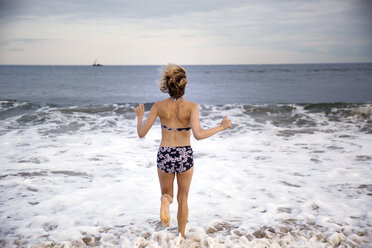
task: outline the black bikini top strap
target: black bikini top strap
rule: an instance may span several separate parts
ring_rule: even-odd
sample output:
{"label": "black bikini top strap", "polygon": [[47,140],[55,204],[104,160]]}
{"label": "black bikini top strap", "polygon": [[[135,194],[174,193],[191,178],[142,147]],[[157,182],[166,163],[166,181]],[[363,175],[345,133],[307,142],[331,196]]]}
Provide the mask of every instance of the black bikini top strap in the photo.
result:
{"label": "black bikini top strap", "polygon": [[176,131],[176,129],[170,128],[162,124],[161,123],[161,127],[167,130],[172,131]]}
{"label": "black bikini top strap", "polygon": [[184,128],[177,128],[176,131],[188,131],[192,128],[191,127],[188,127]]}
{"label": "black bikini top strap", "polygon": [[161,127],[167,130],[172,131],[188,131],[192,128],[191,127],[183,128],[178,128],[176,129],[168,127],[162,124],[161,123]]}

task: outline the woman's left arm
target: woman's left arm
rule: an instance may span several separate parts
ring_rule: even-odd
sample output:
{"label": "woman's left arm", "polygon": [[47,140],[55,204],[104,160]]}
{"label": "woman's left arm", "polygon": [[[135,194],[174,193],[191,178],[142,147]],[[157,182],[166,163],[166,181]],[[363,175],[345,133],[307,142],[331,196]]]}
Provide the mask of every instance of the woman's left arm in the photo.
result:
{"label": "woman's left arm", "polygon": [[134,110],[136,113],[138,119],[137,126],[137,133],[140,138],[143,138],[148,132],[152,126],[156,119],[158,115],[158,107],[156,102],[152,107],[148,116],[148,117],[144,123],[143,124],[144,110],[144,106],[143,104],[139,104]]}

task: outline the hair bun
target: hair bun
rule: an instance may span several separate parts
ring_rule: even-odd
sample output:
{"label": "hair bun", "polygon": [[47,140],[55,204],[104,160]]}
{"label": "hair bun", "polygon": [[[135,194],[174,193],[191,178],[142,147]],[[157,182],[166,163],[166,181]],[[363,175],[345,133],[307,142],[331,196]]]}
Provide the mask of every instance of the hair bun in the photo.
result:
{"label": "hair bun", "polygon": [[170,96],[178,97],[182,97],[184,93],[186,82],[187,84],[186,71],[183,67],[175,64],[168,63],[168,65],[164,67],[162,67],[160,71],[161,79],[158,83],[160,87],[160,90],[164,93],[169,93]]}

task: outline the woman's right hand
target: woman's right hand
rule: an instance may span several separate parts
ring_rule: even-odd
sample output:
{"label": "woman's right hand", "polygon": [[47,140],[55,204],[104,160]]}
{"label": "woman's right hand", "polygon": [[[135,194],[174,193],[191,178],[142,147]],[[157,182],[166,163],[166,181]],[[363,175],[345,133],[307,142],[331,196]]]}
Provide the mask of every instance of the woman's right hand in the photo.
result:
{"label": "woman's right hand", "polygon": [[224,130],[231,127],[231,120],[228,119],[226,115],[221,122],[221,124],[220,124],[223,128]]}
{"label": "woman's right hand", "polygon": [[143,118],[144,114],[144,106],[143,104],[139,104],[134,110],[138,118]]}

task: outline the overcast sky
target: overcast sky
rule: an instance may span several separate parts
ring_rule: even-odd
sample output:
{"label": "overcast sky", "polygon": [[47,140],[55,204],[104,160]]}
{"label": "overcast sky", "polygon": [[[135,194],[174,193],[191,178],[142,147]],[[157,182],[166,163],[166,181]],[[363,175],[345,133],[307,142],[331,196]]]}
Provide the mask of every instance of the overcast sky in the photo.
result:
{"label": "overcast sky", "polygon": [[347,62],[372,62],[372,0],[367,0],[296,0],[262,0],[258,1],[236,0],[192,0],[188,1],[166,0],[131,1],[121,0],[91,0],[87,1],[71,0],[0,0],[0,64],[78,65],[91,64],[96,57],[104,65],[124,65],[163,64],[170,62],[181,64],[257,64]]}

